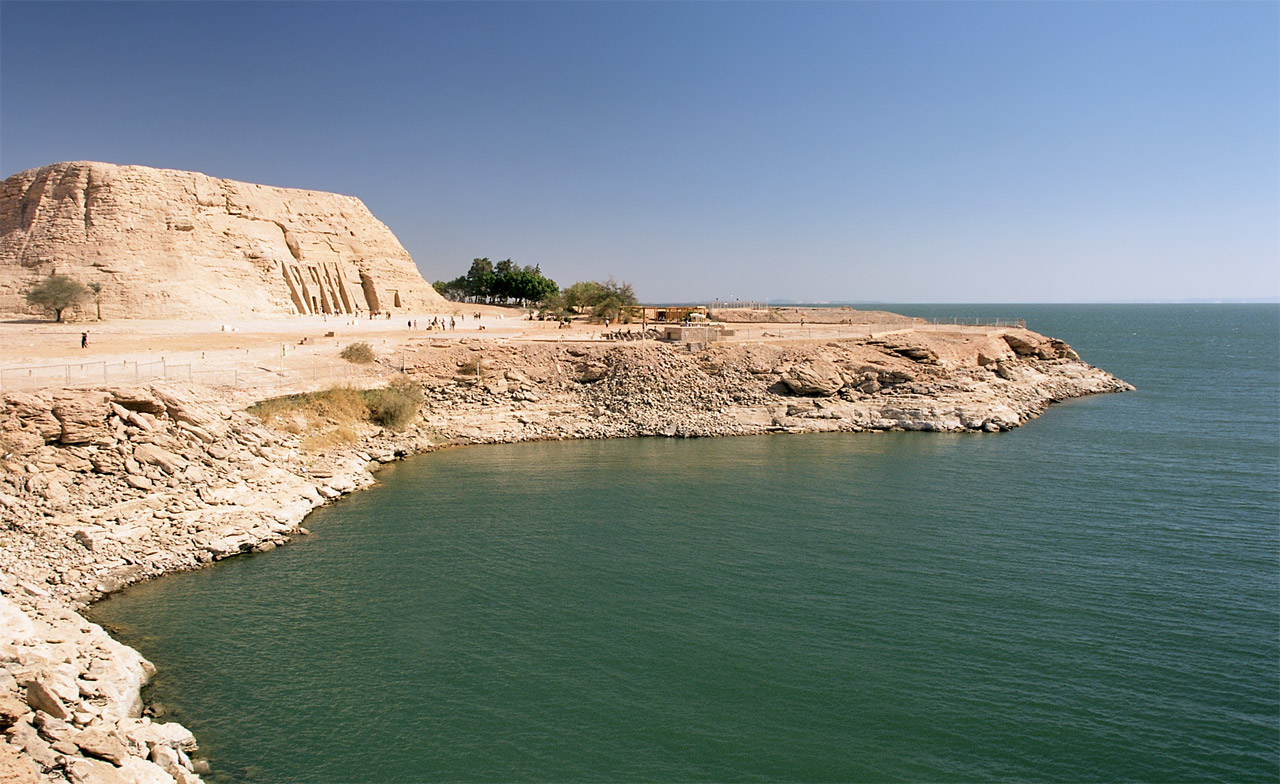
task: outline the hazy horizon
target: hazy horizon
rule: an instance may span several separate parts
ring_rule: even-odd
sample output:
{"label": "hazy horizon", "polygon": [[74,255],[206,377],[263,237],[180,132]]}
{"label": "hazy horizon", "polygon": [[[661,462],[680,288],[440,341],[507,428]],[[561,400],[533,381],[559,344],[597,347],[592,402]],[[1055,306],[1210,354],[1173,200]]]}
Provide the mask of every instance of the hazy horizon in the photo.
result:
{"label": "hazy horizon", "polygon": [[8,0],[0,5],[0,175],[63,161],[90,160],[198,171],[217,177],[356,195],[397,235],[429,281],[457,277],[479,256],[537,265],[559,283],[616,277],[648,301],[727,299],[898,304],[1092,303],[1280,300],[1280,4],[1247,2],[1129,3],[39,3]]}

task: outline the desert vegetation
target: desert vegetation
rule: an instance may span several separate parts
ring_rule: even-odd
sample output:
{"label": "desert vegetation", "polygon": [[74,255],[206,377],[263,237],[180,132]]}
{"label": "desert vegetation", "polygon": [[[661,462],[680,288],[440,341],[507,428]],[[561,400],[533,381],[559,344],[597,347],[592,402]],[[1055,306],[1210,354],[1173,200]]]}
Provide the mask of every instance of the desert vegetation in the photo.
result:
{"label": "desert vegetation", "polygon": [[626,314],[627,308],[637,305],[638,301],[631,284],[610,278],[606,281],[582,281],[573,284],[544,303],[547,311],[568,315],[585,313],[600,319],[618,320]]}
{"label": "desert vegetation", "polygon": [[338,386],[323,390],[267,399],[250,406],[247,411],[272,428],[296,434],[307,434],[302,443],[305,448],[316,450],[356,441],[361,427],[373,424],[396,432],[405,429],[417,414],[423,398],[420,386],[407,376],[397,376],[386,388],[358,389],[347,386]]}
{"label": "desert vegetation", "polygon": [[356,364],[368,364],[374,361],[375,357],[373,349],[368,343],[362,342],[357,342],[348,345],[341,351],[339,356],[346,361]]}

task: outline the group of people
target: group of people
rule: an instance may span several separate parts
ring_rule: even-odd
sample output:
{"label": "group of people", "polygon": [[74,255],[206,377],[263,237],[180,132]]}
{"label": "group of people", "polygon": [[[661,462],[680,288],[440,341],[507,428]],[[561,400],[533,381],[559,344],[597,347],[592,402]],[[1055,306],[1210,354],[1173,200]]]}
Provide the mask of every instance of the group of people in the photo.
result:
{"label": "group of people", "polygon": [[[447,321],[442,317],[433,317],[426,327],[427,330],[452,330],[456,329],[456,317],[450,316]],[[416,319],[412,319],[407,322],[409,329],[418,329],[418,322]]]}

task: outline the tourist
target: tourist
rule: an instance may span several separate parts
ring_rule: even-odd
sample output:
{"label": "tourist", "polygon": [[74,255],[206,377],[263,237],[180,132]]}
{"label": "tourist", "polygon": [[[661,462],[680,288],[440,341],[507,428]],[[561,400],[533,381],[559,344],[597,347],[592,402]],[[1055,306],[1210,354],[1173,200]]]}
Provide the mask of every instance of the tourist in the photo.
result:
{"label": "tourist", "polygon": [[88,344],[88,331],[82,333],[81,340],[81,348],[87,348]]}

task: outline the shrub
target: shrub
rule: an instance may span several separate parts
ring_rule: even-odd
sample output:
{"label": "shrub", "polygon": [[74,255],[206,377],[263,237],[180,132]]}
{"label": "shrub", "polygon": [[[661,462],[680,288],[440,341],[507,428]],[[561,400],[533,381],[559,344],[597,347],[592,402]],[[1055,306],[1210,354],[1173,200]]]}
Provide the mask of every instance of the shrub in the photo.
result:
{"label": "shrub", "polygon": [[387,388],[364,391],[364,400],[369,412],[368,418],[372,422],[392,430],[402,430],[409,424],[417,413],[423,397],[421,387],[407,376],[398,376]]}
{"label": "shrub", "polygon": [[357,364],[367,364],[372,362],[375,357],[373,350],[367,343],[360,342],[350,344],[343,349],[340,354],[341,358],[349,362]]}

